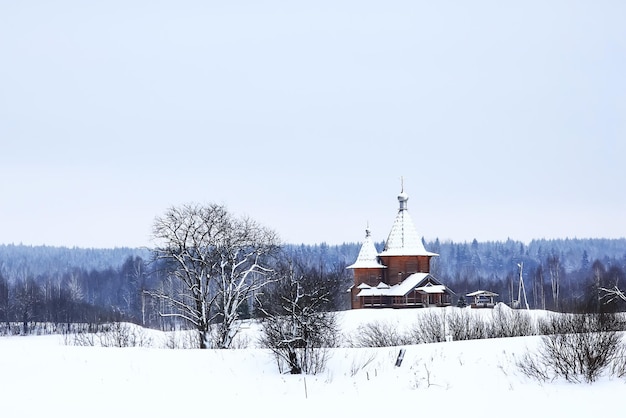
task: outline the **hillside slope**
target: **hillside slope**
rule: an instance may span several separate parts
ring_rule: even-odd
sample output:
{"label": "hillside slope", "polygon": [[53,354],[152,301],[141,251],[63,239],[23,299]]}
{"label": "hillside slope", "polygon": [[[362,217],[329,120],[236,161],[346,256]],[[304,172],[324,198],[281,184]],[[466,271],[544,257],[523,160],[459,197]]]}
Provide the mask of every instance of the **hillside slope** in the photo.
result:
{"label": "hillside slope", "polygon": [[[514,362],[527,350],[536,347],[540,337],[530,337],[450,342],[406,346],[406,354],[400,368],[394,365],[400,348],[333,348],[326,372],[315,376],[293,376],[279,373],[271,355],[267,350],[252,348],[236,350],[171,350],[155,348],[110,348],[65,346],[60,336],[0,338],[0,392],[3,416],[19,417],[46,416],[82,417],[143,416],[245,416],[264,417],[375,416],[397,414],[478,417],[495,414],[517,417],[530,416],[601,416],[617,410],[617,401],[626,388],[625,380],[604,378],[592,385],[557,381],[542,385],[530,380],[518,371]],[[343,312],[341,322],[346,332],[372,320],[388,320],[407,326],[418,316],[418,311],[363,311]],[[155,341],[166,336],[154,332]],[[252,338],[254,326],[246,330]]]}

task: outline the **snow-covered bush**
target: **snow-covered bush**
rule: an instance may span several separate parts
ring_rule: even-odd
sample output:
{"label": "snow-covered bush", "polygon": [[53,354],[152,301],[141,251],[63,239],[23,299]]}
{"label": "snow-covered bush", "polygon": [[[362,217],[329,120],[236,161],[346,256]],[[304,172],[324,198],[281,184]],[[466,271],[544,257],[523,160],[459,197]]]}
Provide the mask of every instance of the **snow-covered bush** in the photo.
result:
{"label": "snow-covered bush", "polygon": [[513,310],[504,305],[500,304],[491,311],[491,317],[483,315],[488,313],[480,310],[461,308],[432,308],[420,310],[416,310],[416,321],[406,330],[401,329],[396,323],[385,321],[375,321],[359,326],[353,335],[348,336],[348,346],[355,347],[381,347],[440,342],[451,340],[465,340],[537,335],[536,327],[530,315],[525,311]]}
{"label": "snow-covered bush", "polygon": [[374,321],[366,324],[359,325],[354,335],[348,337],[348,346],[359,348],[368,347],[387,347],[414,344],[419,342],[407,333],[400,331],[397,324],[387,321]]}
{"label": "snow-covered bush", "polygon": [[418,343],[428,343],[441,342],[446,340],[447,316],[447,310],[445,309],[433,308],[435,309],[428,309],[419,316],[419,320],[415,325],[413,332],[413,339]]}
{"label": "snow-covered bush", "polygon": [[194,349],[198,347],[197,336],[193,330],[176,330],[165,333],[164,340],[163,338],[161,347],[171,349]]}
{"label": "snow-covered bush", "polygon": [[498,303],[492,311],[492,321],[488,337],[495,338],[525,336],[536,335],[536,332],[534,324],[526,310],[515,310],[510,308],[504,304]]}
{"label": "snow-covered bush", "polygon": [[98,332],[89,332],[86,330],[79,330],[73,333],[64,333],[64,341],[66,345],[83,346],[118,347],[151,347],[153,343],[152,339],[143,328],[133,324],[116,322],[111,324],[103,324]]}
{"label": "snow-covered bush", "polygon": [[483,320],[480,316],[474,314],[474,311],[466,309],[454,309],[447,315],[448,323],[448,333],[454,341],[461,340],[486,339],[489,334],[489,324]]}
{"label": "snow-covered bush", "polygon": [[152,338],[146,333],[144,329],[136,325],[127,323],[116,322],[111,324],[107,330],[98,334],[101,347],[148,347],[152,346]]}
{"label": "snow-covered bush", "polygon": [[526,376],[542,381],[550,380],[560,377],[572,382],[593,382],[608,369],[617,375],[623,376],[626,369],[623,357],[624,349],[620,332],[616,330],[616,323],[614,315],[586,314],[555,314],[542,321],[539,326],[542,335],[540,347],[536,353],[527,352],[516,364]]}

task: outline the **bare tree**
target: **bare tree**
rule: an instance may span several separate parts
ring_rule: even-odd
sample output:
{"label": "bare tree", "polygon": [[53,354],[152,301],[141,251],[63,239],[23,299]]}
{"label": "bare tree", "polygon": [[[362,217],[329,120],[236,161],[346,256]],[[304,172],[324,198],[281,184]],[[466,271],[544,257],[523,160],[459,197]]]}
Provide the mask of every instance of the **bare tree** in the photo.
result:
{"label": "bare tree", "polygon": [[5,325],[7,331],[8,333],[9,327],[10,318],[11,310],[11,306],[10,291],[9,293],[10,287],[8,281],[4,277],[0,270],[0,319]]}
{"label": "bare tree", "polygon": [[71,301],[80,303],[84,301],[85,297],[85,293],[81,283],[81,279],[77,271],[72,271],[70,275],[66,285]]}
{"label": "bare tree", "polygon": [[238,308],[267,283],[267,275],[272,271],[267,266],[267,258],[278,249],[279,243],[276,233],[247,218],[237,218],[230,214],[224,206],[215,204],[204,205],[191,204],[178,207],[172,207],[161,217],[156,218],[153,229],[153,236],[157,243],[154,253],[156,260],[166,267],[167,273],[178,281],[180,286],[174,293],[152,292],[154,296],[163,299],[174,308],[173,312],[161,315],[177,317],[193,325],[198,332],[200,348],[207,348],[210,324],[217,323],[213,343],[217,348],[228,348],[237,334]]}
{"label": "bare tree", "polygon": [[335,313],[327,310],[332,308],[333,288],[328,281],[320,280],[313,274],[296,269],[292,265],[282,266],[279,275],[281,279],[273,284],[262,294],[256,296],[256,308],[263,320],[260,343],[274,352],[280,371],[285,363],[292,374],[308,373],[315,374],[323,370],[328,356],[328,348],[337,345],[338,329]]}
{"label": "bare tree", "polygon": [[29,322],[35,318],[38,305],[41,301],[41,288],[31,276],[24,279],[17,281],[15,285],[15,292],[14,299],[16,314],[21,319],[23,326],[22,333],[27,336],[29,332]]}
{"label": "bare tree", "polygon": [[555,311],[559,311],[560,307],[560,297],[561,275],[561,268],[562,270],[560,259],[558,255],[554,254],[548,257],[547,261],[550,278],[554,307]]}
{"label": "bare tree", "polygon": [[146,322],[146,313],[145,296],[144,292],[147,288],[146,284],[147,276],[145,262],[139,257],[128,257],[120,269],[120,273],[124,280],[122,286],[119,290],[121,300],[123,301],[124,309],[131,318],[145,326]]}
{"label": "bare tree", "polygon": [[533,291],[532,289],[534,308],[546,310],[545,296],[544,279],[544,274],[543,267],[540,263],[536,268],[532,277],[533,279]]}

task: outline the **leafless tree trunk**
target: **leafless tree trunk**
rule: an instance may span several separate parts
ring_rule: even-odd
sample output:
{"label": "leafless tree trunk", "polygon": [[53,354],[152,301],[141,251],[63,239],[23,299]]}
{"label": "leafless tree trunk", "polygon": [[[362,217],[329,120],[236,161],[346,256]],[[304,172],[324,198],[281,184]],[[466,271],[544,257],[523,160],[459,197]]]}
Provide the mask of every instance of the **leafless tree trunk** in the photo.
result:
{"label": "leafless tree trunk", "polygon": [[5,326],[8,333],[9,327],[10,318],[11,310],[11,304],[10,291],[9,293],[10,287],[8,281],[4,277],[0,270],[0,319],[4,319]]}
{"label": "leafless tree trunk", "polygon": [[533,278],[533,293],[535,300],[535,308],[546,310],[545,292],[544,273],[543,265],[540,264],[535,271]]}
{"label": "leafless tree trunk", "polygon": [[554,254],[548,257],[548,268],[550,276],[550,279],[555,311],[559,311],[560,306],[559,302],[560,298],[561,274],[561,264],[558,255]]}
{"label": "leafless tree trunk", "polygon": [[598,313],[601,311],[603,294],[602,284],[603,280],[603,276],[604,270],[599,263],[594,263],[593,268],[593,291],[595,294],[594,296],[596,300],[594,302],[595,309]]}
{"label": "leafless tree trunk", "polygon": [[41,300],[41,289],[37,284],[33,278],[29,277],[16,282],[15,303],[16,311],[23,324],[23,329],[22,331],[24,335],[28,335],[29,331],[28,324],[32,320],[35,313],[36,306]]}

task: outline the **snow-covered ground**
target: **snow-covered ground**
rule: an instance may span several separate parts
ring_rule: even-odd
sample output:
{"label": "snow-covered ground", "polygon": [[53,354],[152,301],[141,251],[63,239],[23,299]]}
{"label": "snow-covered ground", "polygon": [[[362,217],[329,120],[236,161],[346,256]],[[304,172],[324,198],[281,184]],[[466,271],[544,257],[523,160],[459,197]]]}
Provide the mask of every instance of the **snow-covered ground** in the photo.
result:
{"label": "snow-covered ground", "polygon": [[[376,417],[384,415],[482,417],[496,415],[519,417],[525,416],[582,417],[621,413],[621,397],[626,391],[626,380],[606,377],[593,384],[573,384],[561,381],[540,384],[527,378],[516,369],[515,359],[538,344],[540,337],[530,337],[450,342],[406,346],[406,354],[400,368],[394,365],[400,348],[334,348],[326,372],[315,376],[287,375],[278,373],[273,357],[267,350],[253,348],[234,350],[174,350],[158,348],[111,348],[66,346],[61,336],[0,337],[0,412],[2,417],[135,417],[194,416],[313,417]],[[355,330],[359,324],[377,320],[406,324],[414,322],[419,310],[362,310],[341,313],[341,324],[345,330]],[[244,330],[252,340],[254,326]],[[154,339],[165,337],[155,332]]]}

